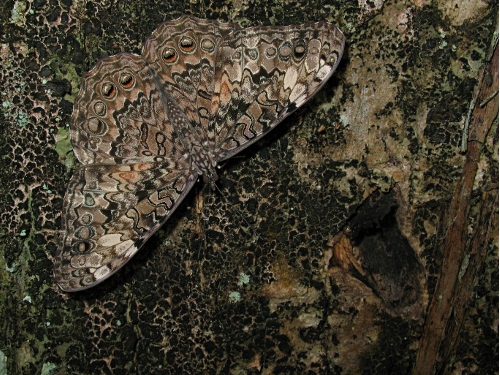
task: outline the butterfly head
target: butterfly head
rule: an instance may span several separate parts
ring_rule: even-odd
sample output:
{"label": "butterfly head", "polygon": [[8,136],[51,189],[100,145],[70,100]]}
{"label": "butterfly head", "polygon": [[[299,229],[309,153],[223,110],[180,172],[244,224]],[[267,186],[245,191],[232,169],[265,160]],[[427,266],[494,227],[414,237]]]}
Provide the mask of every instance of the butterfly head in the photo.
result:
{"label": "butterfly head", "polygon": [[216,170],[213,168],[208,170],[203,173],[203,177],[204,183],[205,183],[211,186],[211,188],[215,190],[215,183],[218,179],[218,176]]}

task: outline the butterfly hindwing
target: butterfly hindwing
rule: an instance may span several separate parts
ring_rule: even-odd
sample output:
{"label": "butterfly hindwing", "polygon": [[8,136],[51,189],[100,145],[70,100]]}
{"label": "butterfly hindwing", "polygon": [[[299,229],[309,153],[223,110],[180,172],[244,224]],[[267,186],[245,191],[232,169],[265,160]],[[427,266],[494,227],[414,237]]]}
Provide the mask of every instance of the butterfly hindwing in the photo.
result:
{"label": "butterfly hindwing", "polygon": [[180,141],[175,139],[175,131],[169,111],[165,109],[165,102],[172,103],[172,98],[164,97],[162,89],[158,85],[154,74],[141,56],[125,53],[121,53],[99,61],[94,69],[84,75],[79,95],[76,99],[70,125],[73,148],[77,157],[82,164],[120,164],[139,161],[143,162],[154,161],[156,157],[180,158],[185,151]]}
{"label": "butterfly hindwing", "polygon": [[85,289],[99,283],[109,277],[126,263],[139,249],[144,243],[169,217],[191,188],[196,180],[198,174],[193,174],[171,161],[160,163],[147,163],[123,165],[98,165],[82,167],[75,172],[69,184],[63,207],[63,232],[62,247],[56,258],[55,277],[61,288],[67,291],[73,291]]}
{"label": "butterfly hindwing", "polygon": [[211,113],[211,106],[214,87],[215,69],[215,59],[219,46],[233,30],[240,28],[235,24],[220,23],[212,20],[203,20],[187,15],[173,21],[168,21],[159,26],[146,41],[143,50],[143,56],[156,74],[161,85],[170,93],[189,121],[190,126],[202,142],[213,143],[214,134],[207,129]]}

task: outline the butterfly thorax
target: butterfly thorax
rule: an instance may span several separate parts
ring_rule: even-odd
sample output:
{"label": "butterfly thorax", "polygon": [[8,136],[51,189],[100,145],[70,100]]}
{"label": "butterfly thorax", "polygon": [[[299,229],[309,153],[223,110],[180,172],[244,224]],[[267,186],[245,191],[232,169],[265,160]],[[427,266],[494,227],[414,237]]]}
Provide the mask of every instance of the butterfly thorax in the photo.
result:
{"label": "butterfly thorax", "polygon": [[187,126],[181,131],[185,134],[181,138],[181,142],[185,148],[184,157],[190,161],[190,164],[197,174],[203,176],[204,182],[206,183],[213,184],[218,178],[216,170],[217,164],[217,159],[213,152],[209,148],[209,141],[201,141],[195,130],[194,132],[192,126]]}
{"label": "butterfly thorax", "polygon": [[189,163],[198,175],[202,175],[206,183],[212,183],[217,180],[216,165],[217,167],[217,158],[211,148],[211,144],[213,148],[213,142],[209,142],[206,134],[200,134],[199,129],[199,124],[193,123],[188,119],[179,106],[167,92],[165,91],[162,99],[167,113],[172,122],[175,132],[174,138],[178,138],[184,150],[183,156],[191,162]]}
{"label": "butterfly thorax", "polygon": [[208,184],[213,185],[218,178],[216,170],[217,164],[216,160],[214,156],[211,152],[206,151],[206,149],[202,148],[201,149],[192,147],[191,150],[196,150],[191,154],[191,158],[194,167],[198,169],[198,174],[203,176],[204,182]]}

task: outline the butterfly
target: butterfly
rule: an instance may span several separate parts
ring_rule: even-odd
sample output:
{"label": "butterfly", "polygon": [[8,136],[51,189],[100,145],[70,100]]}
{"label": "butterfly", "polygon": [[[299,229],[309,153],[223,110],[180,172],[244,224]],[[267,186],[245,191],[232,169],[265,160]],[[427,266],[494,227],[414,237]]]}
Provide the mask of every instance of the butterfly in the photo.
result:
{"label": "butterfly", "polygon": [[236,24],[200,19],[186,15],[160,25],[146,41],[141,55],[122,53],[101,59],[93,69],[84,75],[70,121],[70,132],[74,153],[83,166],[75,170],[63,201],[61,243],[55,256],[54,276],[61,289],[69,292],[87,289],[110,277],[132,258],[148,239],[172,214],[201,175],[206,183],[214,184],[217,179],[216,165],[253,144],[314,95],[329,79],[339,64],[344,49],[345,35],[335,26],[326,22],[309,23],[297,26],[241,28]]}

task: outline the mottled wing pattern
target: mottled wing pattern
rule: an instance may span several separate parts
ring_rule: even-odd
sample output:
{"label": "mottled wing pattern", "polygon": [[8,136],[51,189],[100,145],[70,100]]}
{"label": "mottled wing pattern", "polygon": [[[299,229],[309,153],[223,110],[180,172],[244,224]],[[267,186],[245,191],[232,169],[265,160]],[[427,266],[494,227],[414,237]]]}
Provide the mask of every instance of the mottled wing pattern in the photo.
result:
{"label": "mottled wing pattern", "polygon": [[187,120],[170,95],[159,85],[156,77],[142,57],[130,54],[119,54],[100,61],[93,70],[84,76],[80,93],[75,102],[71,123],[71,132],[73,147],[76,155],[84,167],[76,171],[68,187],[63,205],[62,224],[63,229],[62,244],[55,261],[55,278],[63,290],[70,291],[86,289],[104,280],[126,263],[170,215],[194,184],[198,174],[175,129],[179,127],[186,128]]}
{"label": "mottled wing pattern", "polygon": [[83,290],[103,281],[124,265],[139,249],[150,236],[164,223],[177,207],[197,179],[197,174],[193,174],[183,163],[179,164],[165,159],[163,163],[143,163],[116,165],[97,165],[85,166],[77,170],[70,181],[64,201],[62,229],[64,233],[61,249],[56,257],[55,268],[55,278],[62,289],[68,291]]}
{"label": "mottled wing pattern", "polygon": [[74,173],[64,198],[62,218],[62,244],[55,257],[55,278],[63,290],[72,291],[86,289],[103,281],[124,265],[169,217],[191,188],[200,174],[211,183],[217,178],[215,168],[218,162],[228,158],[256,141],[307,100],[326,82],[338,65],[344,47],[344,38],[339,29],[327,23],[307,24],[295,27],[259,27],[242,29],[237,25],[184,16],[160,25],[146,42],[141,56],[125,53],[103,59],[83,78],[80,92],[75,101],[70,130],[75,154],[83,166]]}
{"label": "mottled wing pattern", "polygon": [[218,48],[215,73],[215,93],[212,100],[213,116],[210,123],[216,130],[215,152],[219,161],[229,158],[259,139],[314,95],[327,81],[336,69],[341,58],[344,47],[344,36],[338,28],[326,22],[319,22],[297,26],[275,27],[257,27],[237,30]]}
{"label": "mottled wing pattern", "polygon": [[94,164],[123,164],[131,162],[153,162],[158,156],[173,159],[181,158],[185,152],[172,124],[174,118],[182,115],[182,111],[177,107],[175,101],[159,87],[155,75],[141,56],[127,53],[122,53],[100,60],[94,69],[84,75],[80,92],[75,101],[73,113],[70,122],[71,138],[74,151],[80,162],[85,165]]}
{"label": "mottled wing pattern", "polygon": [[146,41],[143,50],[144,57],[158,76],[160,83],[172,96],[189,120],[192,130],[207,150],[213,149],[214,133],[207,128],[210,119],[212,98],[215,84],[215,59],[220,44],[235,30],[239,29],[239,25],[200,19],[185,15],[174,21],[168,21],[159,26]]}

